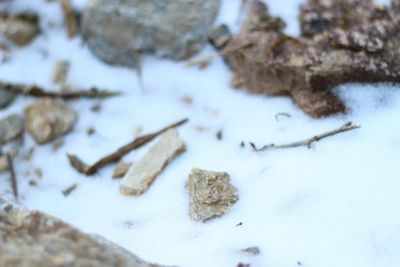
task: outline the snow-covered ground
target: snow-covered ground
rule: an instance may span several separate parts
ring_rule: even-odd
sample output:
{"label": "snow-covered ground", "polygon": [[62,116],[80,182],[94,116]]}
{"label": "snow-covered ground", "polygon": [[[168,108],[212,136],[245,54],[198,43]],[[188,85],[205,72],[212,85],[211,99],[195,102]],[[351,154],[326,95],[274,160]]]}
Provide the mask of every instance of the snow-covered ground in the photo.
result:
{"label": "snow-covered ground", "polygon": [[[102,101],[90,100],[70,101],[69,106],[79,112],[79,121],[73,132],[63,137],[65,144],[55,153],[51,144],[40,146],[36,145],[30,136],[26,135],[22,153],[35,147],[32,159],[28,162],[20,158],[15,161],[22,203],[29,207],[41,210],[71,223],[85,231],[100,234],[130,250],[146,260],[157,263],[184,266],[236,266],[238,262],[249,263],[253,266],[289,267],[294,266],[319,267],[398,267],[400,262],[400,86],[386,85],[343,85],[336,89],[352,111],[347,115],[315,120],[305,115],[286,97],[270,98],[246,94],[229,88],[230,72],[220,59],[216,60],[205,70],[189,69],[178,63],[149,57],[144,60],[142,87],[134,70],[106,65],[95,58],[80,39],[68,40],[62,24],[61,10],[56,2],[49,3],[44,0],[14,0],[10,7],[15,10],[33,9],[42,15],[44,32],[29,47],[13,51],[8,62],[0,65],[0,80],[39,84],[49,88],[55,88],[51,82],[53,63],[61,59],[71,60],[72,67],[68,80],[72,87],[86,88],[93,85],[123,91],[122,96]],[[179,130],[188,150],[165,169],[146,194],[139,197],[125,197],[119,193],[119,181],[111,179],[114,166],[109,166],[90,179],[71,169],[65,153],[73,153],[90,163],[133,139],[139,126],[145,134],[185,117],[190,118],[190,122]],[[189,199],[184,185],[192,167],[228,172],[240,195],[240,200],[227,215],[204,224],[191,221],[188,215]],[[299,140],[340,126],[349,121],[362,125],[361,129],[341,134],[319,142],[311,149],[303,148],[274,151],[258,154],[238,145],[243,141],[252,141],[259,145],[272,142],[281,143]],[[271,12],[282,16],[288,23],[288,33],[298,34],[297,7],[301,1],[277,1],[269,0]],[[237,29],[236,21],[240,0],[225,0],[218,21]],[[19,97],[8,109],[0,111],[1,118],[10,113],[19,112],[35,99]],[[249,256],[239,251],[250,246],[258,246],[262,253],[258,256]],[[11,193],[6,173],[0,176],[0,191]],[[147,150],[148,146],[127,156],[124,160],[131,162],[137,160]],[[60,192],[75,182],[79,187],[67,198]],[[291,116],[275,121],[275,113],[288,112]],[[100,113],[93,113],[90,108],[99,102],[102,107]],[[86,129],[93,126],[97,132],[92,136],[87,136]],[[43,170],[43,178],[38,178],[35,171],[38,167]],[[86,0],[75,1],[76,6],[82,8]],[[216,132],[223,131],[223,140],[217,140]],[[33,179],[39,184],[33,187],[28,184]],[[213,51],[209,47],[201,53]]]}

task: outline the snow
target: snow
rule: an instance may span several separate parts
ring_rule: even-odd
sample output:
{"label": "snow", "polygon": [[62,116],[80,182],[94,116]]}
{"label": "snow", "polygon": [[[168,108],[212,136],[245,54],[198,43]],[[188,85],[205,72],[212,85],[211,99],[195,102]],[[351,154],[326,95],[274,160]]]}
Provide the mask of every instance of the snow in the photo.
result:
{"label": "snow", "polygon": [[[74,87],[85,88],[95,86],[123,91],[123,96],[102,101],[90,100],[70,101],[69,106],[79,112],[79,121],[73,132],[62,138],[66,144],[55,152],[51,144],[37,146],[29,135],[24,136],[23,153],[35,147],[32,159],[28,161],[18,158],[15,162],[22,202],[29,207],[54,215],[88,232],[102,235],[149,261],[156,263],[183,266],[236,266],[238,262],[249,263],[254,266],[354,267],[384,267],[399,266],[400,256],[400,170],[398,165],[400,148],[400,86],[390,84],[368,85],[342,85],[335,89],[351,110],[348,115],[315,120],[306,116],[287,97],[265,97],[252,95],[229,88],[231,74],[221,59],[215,60],[208,69],[185,68],[183,64],[149,57],[144,60],[142,87],[135,70],[106,65],[95,58],[79,37],[69,41],[62,25],[61,12],[57,2],[16,0],[9,4],[2,4],[2,8],[10,8],[15,11],[34,10],[43,16],[44,33],[26,48],[13,50],[8,61],[0,66],[0,79],[14,82],[37,83],[48,88],[56,88],[50,81],[54,61],[65,59],[71,60],[71,71],[67,81]],[[134,138],[135,129],[142,127],[145,134],[185,117],[190,118],[190,123],[178,129],[187,146],[187,151],[170,164],[145,194],[139,197],[126,197],[119,193],[119,181],[111,179],[114,166],[107,167],[93,177],[86,177],[73,170],[67,161],[66,153],[75,153],[89,164]],[[204,224],[191,221],[188,215],[189,202],[185,183],[192,167],[216,171],[227,171],[241,198],[229,214]],[[362,125],[361,129],[341,134],[316,143],[312,149],[300,148],[268,152],[259,154],[252,152],[248,145],[243,149],[238,144],[251,141],[259,145],[272,142],[281,143],[300,140],[338,127],[349,121]],[[287,32],[298,35],[297,8],[302,1],[270,1],[270,9],[273,14],[281,15],[289,24]],[[225,0],[218,19],[236,29],[240,0]],[[0,118],[13,112],[20,112],[35,99],[21,97],[6,110],[0,111]],[[0,191],[11,194],[7,173],[0,176]],[[262,253],[258,256],[249,256],[239,251],[250,246],[258,246]],[[127,155],[125,161],[130,162],[137,161],[150,146]],[[76,182],[79,187],[68,197],[64,197],[61,191]],[[102,108],[99,113],[92,113],[91,106],[100,103]],[[281,112],[289,113],[291,117],[282,117],[276,122],[275,115]],[[97,133],[89,137],[85,131],[92,125]],[[85,0],[74,1],[76,8],[84,8]],[[37,178],[35,168],[43,169],[43,178]],[[224,138],[219,142],[215,136],[220,129]],[[36,187],[29,186],[30,179],[38,182]],[[211,48],[207,46],[202,53],[211,52]],[[191,105],[184,98],[193,99]]]}

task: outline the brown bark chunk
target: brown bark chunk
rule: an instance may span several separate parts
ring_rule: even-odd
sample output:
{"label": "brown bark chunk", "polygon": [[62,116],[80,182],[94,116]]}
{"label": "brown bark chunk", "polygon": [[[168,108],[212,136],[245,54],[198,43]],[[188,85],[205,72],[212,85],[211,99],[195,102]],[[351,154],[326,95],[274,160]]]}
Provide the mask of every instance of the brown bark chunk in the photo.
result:
{"label": "brown bark chunk", "polygon": [[24,46],[31,42],[39,32],[39,20],[36,15],[28,14],[23,14],[16,16],[12,16],[4,12],[0,12],[0,35],[4,35],[8,39],[19,46]]}
{"label": "brown bark chunk", "polygon": [[[254,93],[268,95],[286,95],[291,96],[294,102],[306,113],[314,117],[318,117],[345,112],[345,106],[336,96],[328,91],[333,87],[342,83],[355,82],[367,83],[376,82],[400,82],[400,57],[397,52],[400,48],[400,12],[390,10],[383,6],[374,4],[368,0],[311,0],[302,7],[301,20],[303,38],[294,38],[283,33],[279,19],[275,19],[270,16],[266,7],[263,3],[257,0],[253,0],[250,4],[248,15],[242,26],[240,33],[233,37],[225,49],[233,49],[226,57],[234,72],[234,80],[247,91]],[[250,45],[234,50],[234,48],[249,42]]]}

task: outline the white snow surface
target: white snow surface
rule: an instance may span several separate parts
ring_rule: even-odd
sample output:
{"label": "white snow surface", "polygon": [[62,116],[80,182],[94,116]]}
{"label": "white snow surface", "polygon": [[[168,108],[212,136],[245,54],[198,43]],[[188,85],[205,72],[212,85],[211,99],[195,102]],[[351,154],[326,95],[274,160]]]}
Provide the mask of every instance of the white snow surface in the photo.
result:
{"label": "white snow surface", "polygon": [[[51,144],[39,146],[26,133],[21,154],[34,148],[33,158],[28,161],[19,156],[15,162],[22,203],[60,218],[88,232],[102,235],[150,262],[181,266],[234,267],[240,262],[258,266],[290,267],[294,266],[317,267],[397,267],[400,263],[400,123],[400,86],[387,84],[371,85],[342,85],[335,89],[350,109],[350,114],[321,119],[310,119],[286,97],[268,97],[252,95],[229,88],[230,72],[221,59],[217,59],[206,69],[186,68],[180,63],[146,57],[144,62],[142,87],[135,70],[107,65],[95,58],[80,37],[70,40],[66,36],[58,3],[41,0],[15,0],[0,7],[12,11],[33,10],[42,16],[43,34],[27,47],[13,50],[8,61],[0,65],[0,79],[13,82],[36,83],[48,88],[56,89],[51,80],[54,62],[61,59],[70,60],[72,65],[68,83],[77,89],[95,86],[123,91],[122,96],[104,100],[86,100],[68,101],[69,106],[79,113],[79,121],[71,133],[61,138],[66,143],[55,153]],[[115,165],[105,168],[92,178],[78,174],[68,163],[66,153],[76,154],[86,162],[91,163],[134,138],[135,129],[142,127],[145,134],[185,117],[190,118],[190,123],[178,129],[187,146],[187,151],[168,166],[144,195],[139,197],[125,197],[119,191],[120,181],[110,179]],[[228,172],[240,195],[240,200],[227,215],[205,223],[196,223],[188,217],[189,200],[185,185],[188,175],[193,167]],[[254,154],[248,145],[242,149],[239,143],[252,141],[259,145],[272,142],[282,143],[300,140],[338,127],[349,121],[362,125],[361,129],[334,136],[316,143],[312,149],[298,148]],[[270,9],[273,14],[281,15],[288,23],[288,33],[298,34],[297,7],[302,1],[277,1],[269,0]],[[224,0],[218,22],[226,22],[234,29],[238,28],[236,21],[240,0]],[[20,96],[14,104],[0,112],[0,118],[14,112],[22,113],[25,106],[36,100]],[[11,194],[8,173],[0,176],[0,192]],[[124,157],[127,162],[136,161],[148,149],[149,145]],[[247,255],[239,251],[250,246],[258,246],[262,252],[257,256]],[[79,187],[67,197],[60,192],[76,182]],[[274,115],[281,112],[289,113],[291,118],[282,117],[277,122]],[[99,103],[103,109],[98,113],[93,113],[90,107]],[[87,136],[86,129],[93,126],[97,130],[93,136]],[[76,8],[83,8],[86,0],[74,1]],[[43,169],[43,177],[39,179],[35,173],[36,168]],[[217,141],[216,134],[221,129],[224,139]],[[212,47],[206,47],[201,54],[212,52]],[[31,180],[38,181],[36,188],[29,185]],[[192,105],[182,100],[189,98],[193,100]]]}

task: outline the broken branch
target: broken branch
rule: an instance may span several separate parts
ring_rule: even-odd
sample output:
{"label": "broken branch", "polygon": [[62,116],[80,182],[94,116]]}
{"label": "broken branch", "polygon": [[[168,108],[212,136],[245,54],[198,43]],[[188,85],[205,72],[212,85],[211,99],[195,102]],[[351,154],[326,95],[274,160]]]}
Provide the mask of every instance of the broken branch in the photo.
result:
{"label": "broken branch", "polygon": [[304,146],[310,148],[312,144],[312,143],[317,142],[325,138],[341,133],[360,128],[362,127],[358,125],[353,125],[351,121],[338,128],[319,135],[317,135],[311,138],[304,140],[286,144],[278,145],[272,144],[266,145],[260,148],[257,148],[255,144],[250,142],[251,147],[252,147],[255,152],[264,152],[262,151],[281,149],[299,147]]}
{"label": "broken branch", "polygon": [[18,199],[18,186],[15,172],[14,167],[12,156],[9,152],[8,154],[7,152],[6,157],[8,165],[8,167],[11,177],[11,183],[14,196],[17,201]]}
{"label": "broken branch", "polygon": [[72,167],[73,167],[79,172],[86,175],[92,175],[102,168],[106,166],[111,163],[115,162],[121,159],[122,157],[130,152],[143,146],[161,134],[169,130],[169,129],[178,127],[188,122],[188,119],[184,119],[179,121],[164,128],[156,132],[136,138],[134,141],[121,147],[116,151],[102,158],[92,165],[90,166],[86,164],[81,160],[77,156],[68,154],[68,158]]}
{"label": "broken branch", "polygon": [[28,85],[12,83],[2,82],[0,80],[0,88],[18,93],[24,95],[36,97],[40,97],[61,98],[65,99],[86,98],[105,98],[120,95],[120,92],[115,92],[104,90],[99,90],[98,88],[94,87],[88,90],[80,90],[68,92],[53,92],[47,91],[40,87],[36,85]]}

